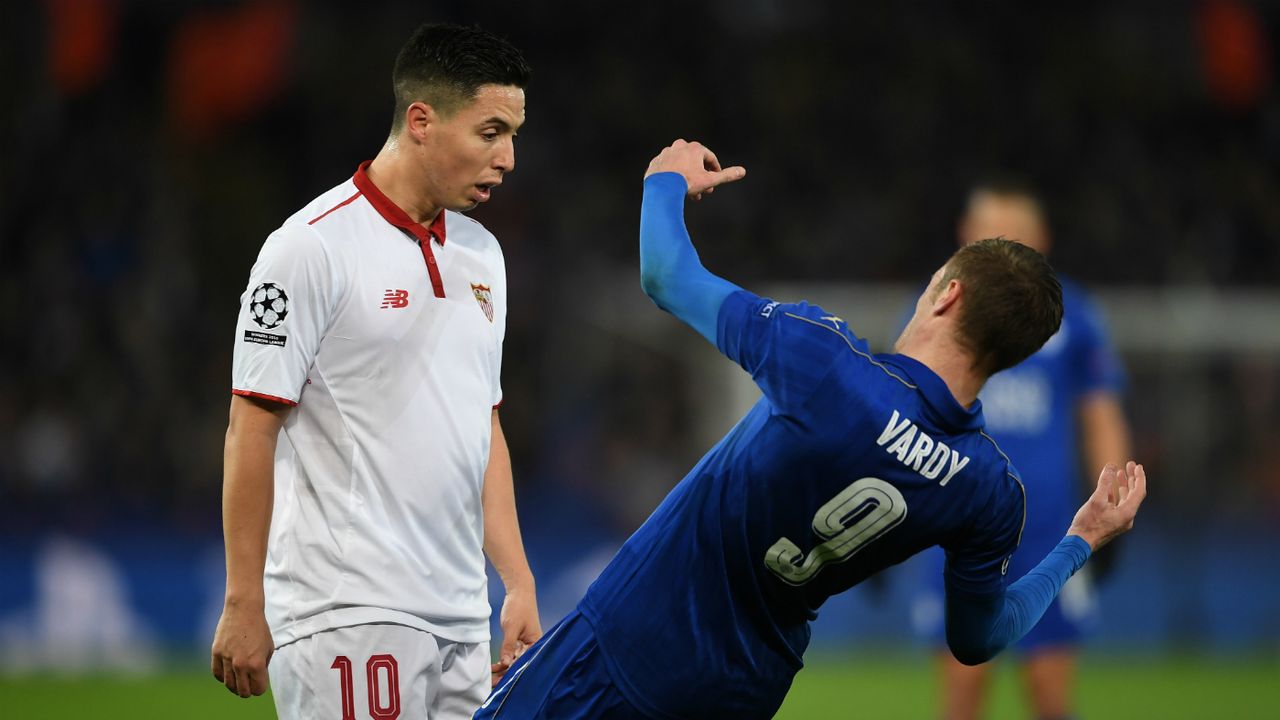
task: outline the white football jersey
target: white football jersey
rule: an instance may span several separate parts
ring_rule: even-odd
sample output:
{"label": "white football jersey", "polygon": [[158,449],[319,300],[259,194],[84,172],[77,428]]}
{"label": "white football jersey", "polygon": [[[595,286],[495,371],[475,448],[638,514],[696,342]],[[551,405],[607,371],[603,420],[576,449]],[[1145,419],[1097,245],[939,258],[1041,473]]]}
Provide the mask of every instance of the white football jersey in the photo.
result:
{"label": "white football jersey", "polygon": [[490,450],[492,409],[501,402],[500,371],[506,312],[506,280],[502,252],[495,238],[476,221],[444,210],[429,227],[413,222],[369,181],[363,163],[353,178],[318,197],[268,237],[251,271],[236,329],[232,392],[295,405],[279,437],[275,462],[275,493],[265,578],[267,618],[277,646],[328,629],[375,622],[399,623],[457,642],[487,642],[489,609],[483,553],[482,486]]}

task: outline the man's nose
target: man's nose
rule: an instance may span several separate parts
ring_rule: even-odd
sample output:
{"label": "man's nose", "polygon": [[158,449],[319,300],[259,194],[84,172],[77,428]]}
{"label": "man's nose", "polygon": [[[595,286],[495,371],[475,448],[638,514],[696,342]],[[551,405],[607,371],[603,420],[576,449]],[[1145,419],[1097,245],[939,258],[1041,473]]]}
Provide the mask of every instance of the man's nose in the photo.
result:
{"label": "man's nose", "polygon": [[511,140],[507,140],[496,152],[493,161],[493,167],[505,173],[513,171],[515,166],[515,155],[514,144]]}

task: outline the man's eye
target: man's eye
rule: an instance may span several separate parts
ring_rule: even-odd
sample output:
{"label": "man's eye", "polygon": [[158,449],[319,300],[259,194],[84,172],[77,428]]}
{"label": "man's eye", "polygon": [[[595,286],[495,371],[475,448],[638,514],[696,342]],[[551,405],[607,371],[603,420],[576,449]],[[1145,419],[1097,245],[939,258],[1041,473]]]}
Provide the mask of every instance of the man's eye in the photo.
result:
{"label": "man's eye", "polygon": [[491,141],[495,140],[498,136],[498,132],[485,132],[481,134],[482,138],[486,141]]}

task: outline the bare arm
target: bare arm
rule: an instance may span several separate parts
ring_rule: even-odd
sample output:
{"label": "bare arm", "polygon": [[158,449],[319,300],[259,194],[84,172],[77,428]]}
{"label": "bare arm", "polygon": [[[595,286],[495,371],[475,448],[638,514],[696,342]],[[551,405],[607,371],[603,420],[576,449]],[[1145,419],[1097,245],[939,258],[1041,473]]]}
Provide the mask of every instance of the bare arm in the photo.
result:
{"label": "bare arm", "polygon": [[492,436],[489,462],[485,473],[482,500],[484,519],[484,550],[504,584],[506,595],[500,617],[503,639],[498,662],[492,666],[494,686],[517,656],[540,638],[542,633],[537,609],[535,582],[525,554],[514,499],[513,476],[509,452],[499,419],[497,408],[492,411]]}
{"label": "bare arm", "polygon": [[[1131,434],[1119,394],[1109,389],[1098,389],[1081,397],[1077,406],[1077,420],[1079,424],[1081,459],[1085,467],[1094,468],[1112,464],[1120,465],[1131,454]],[[1111,546],[1091,559],[1091,572],[1095,581],[1100,581],[1112,571],[1116,558],[1115,546]]]}
{"label": "bare arm", "polygon": [[1131,457],[1131,435],[1120,399],[1114,392],[1099,390],[1084,396],[1079,403],[1079,417],[1084,464],[1088,468],[1100,468],[1110,464],[1120,466],[1126,458]]}
{"label": "bare arm", "polygon": [[223,519],[227,575],[224,609],[217,628],[211,653],[211,671],[232,692],[244,697],[264,694],[268,684],[266,668],[274,646],[265,620],[263,578],[273,499],[273,468],[277,437],[291,408],[273,402],[233,396],[224,450]]}

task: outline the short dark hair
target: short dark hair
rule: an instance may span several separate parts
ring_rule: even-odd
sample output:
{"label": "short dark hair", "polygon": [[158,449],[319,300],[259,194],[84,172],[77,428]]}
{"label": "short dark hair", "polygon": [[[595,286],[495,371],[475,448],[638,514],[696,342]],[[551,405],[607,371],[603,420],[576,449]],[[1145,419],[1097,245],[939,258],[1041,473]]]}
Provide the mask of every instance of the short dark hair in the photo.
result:
{"label": "short dark hair", "polygon": [[938,288],[942,288],[953,279],[959,280],[963,287],[962,314],[959,319],[959,342],[973,354],[976,369],[988,376],[1017,364],[1034,353],[1059,330],[1063,314],[1062,288],[1047,259],[1037,251],[1020,243],[1000,238],[981,240],[958,249],[948,261]]}
{"label": "short dark hair", "polygon": [[405,113],[412,102],[425,102],[441,113],[447,116],[475,97],[481,85],[492,84],[524,88],[530,80],[531,71],[519,50],[505,40],[476,26],[471,27],[449,24],[425,24],[416,29],[397,55],[392,75],[395,104],[392,132],[398,132],[403,126]]}

